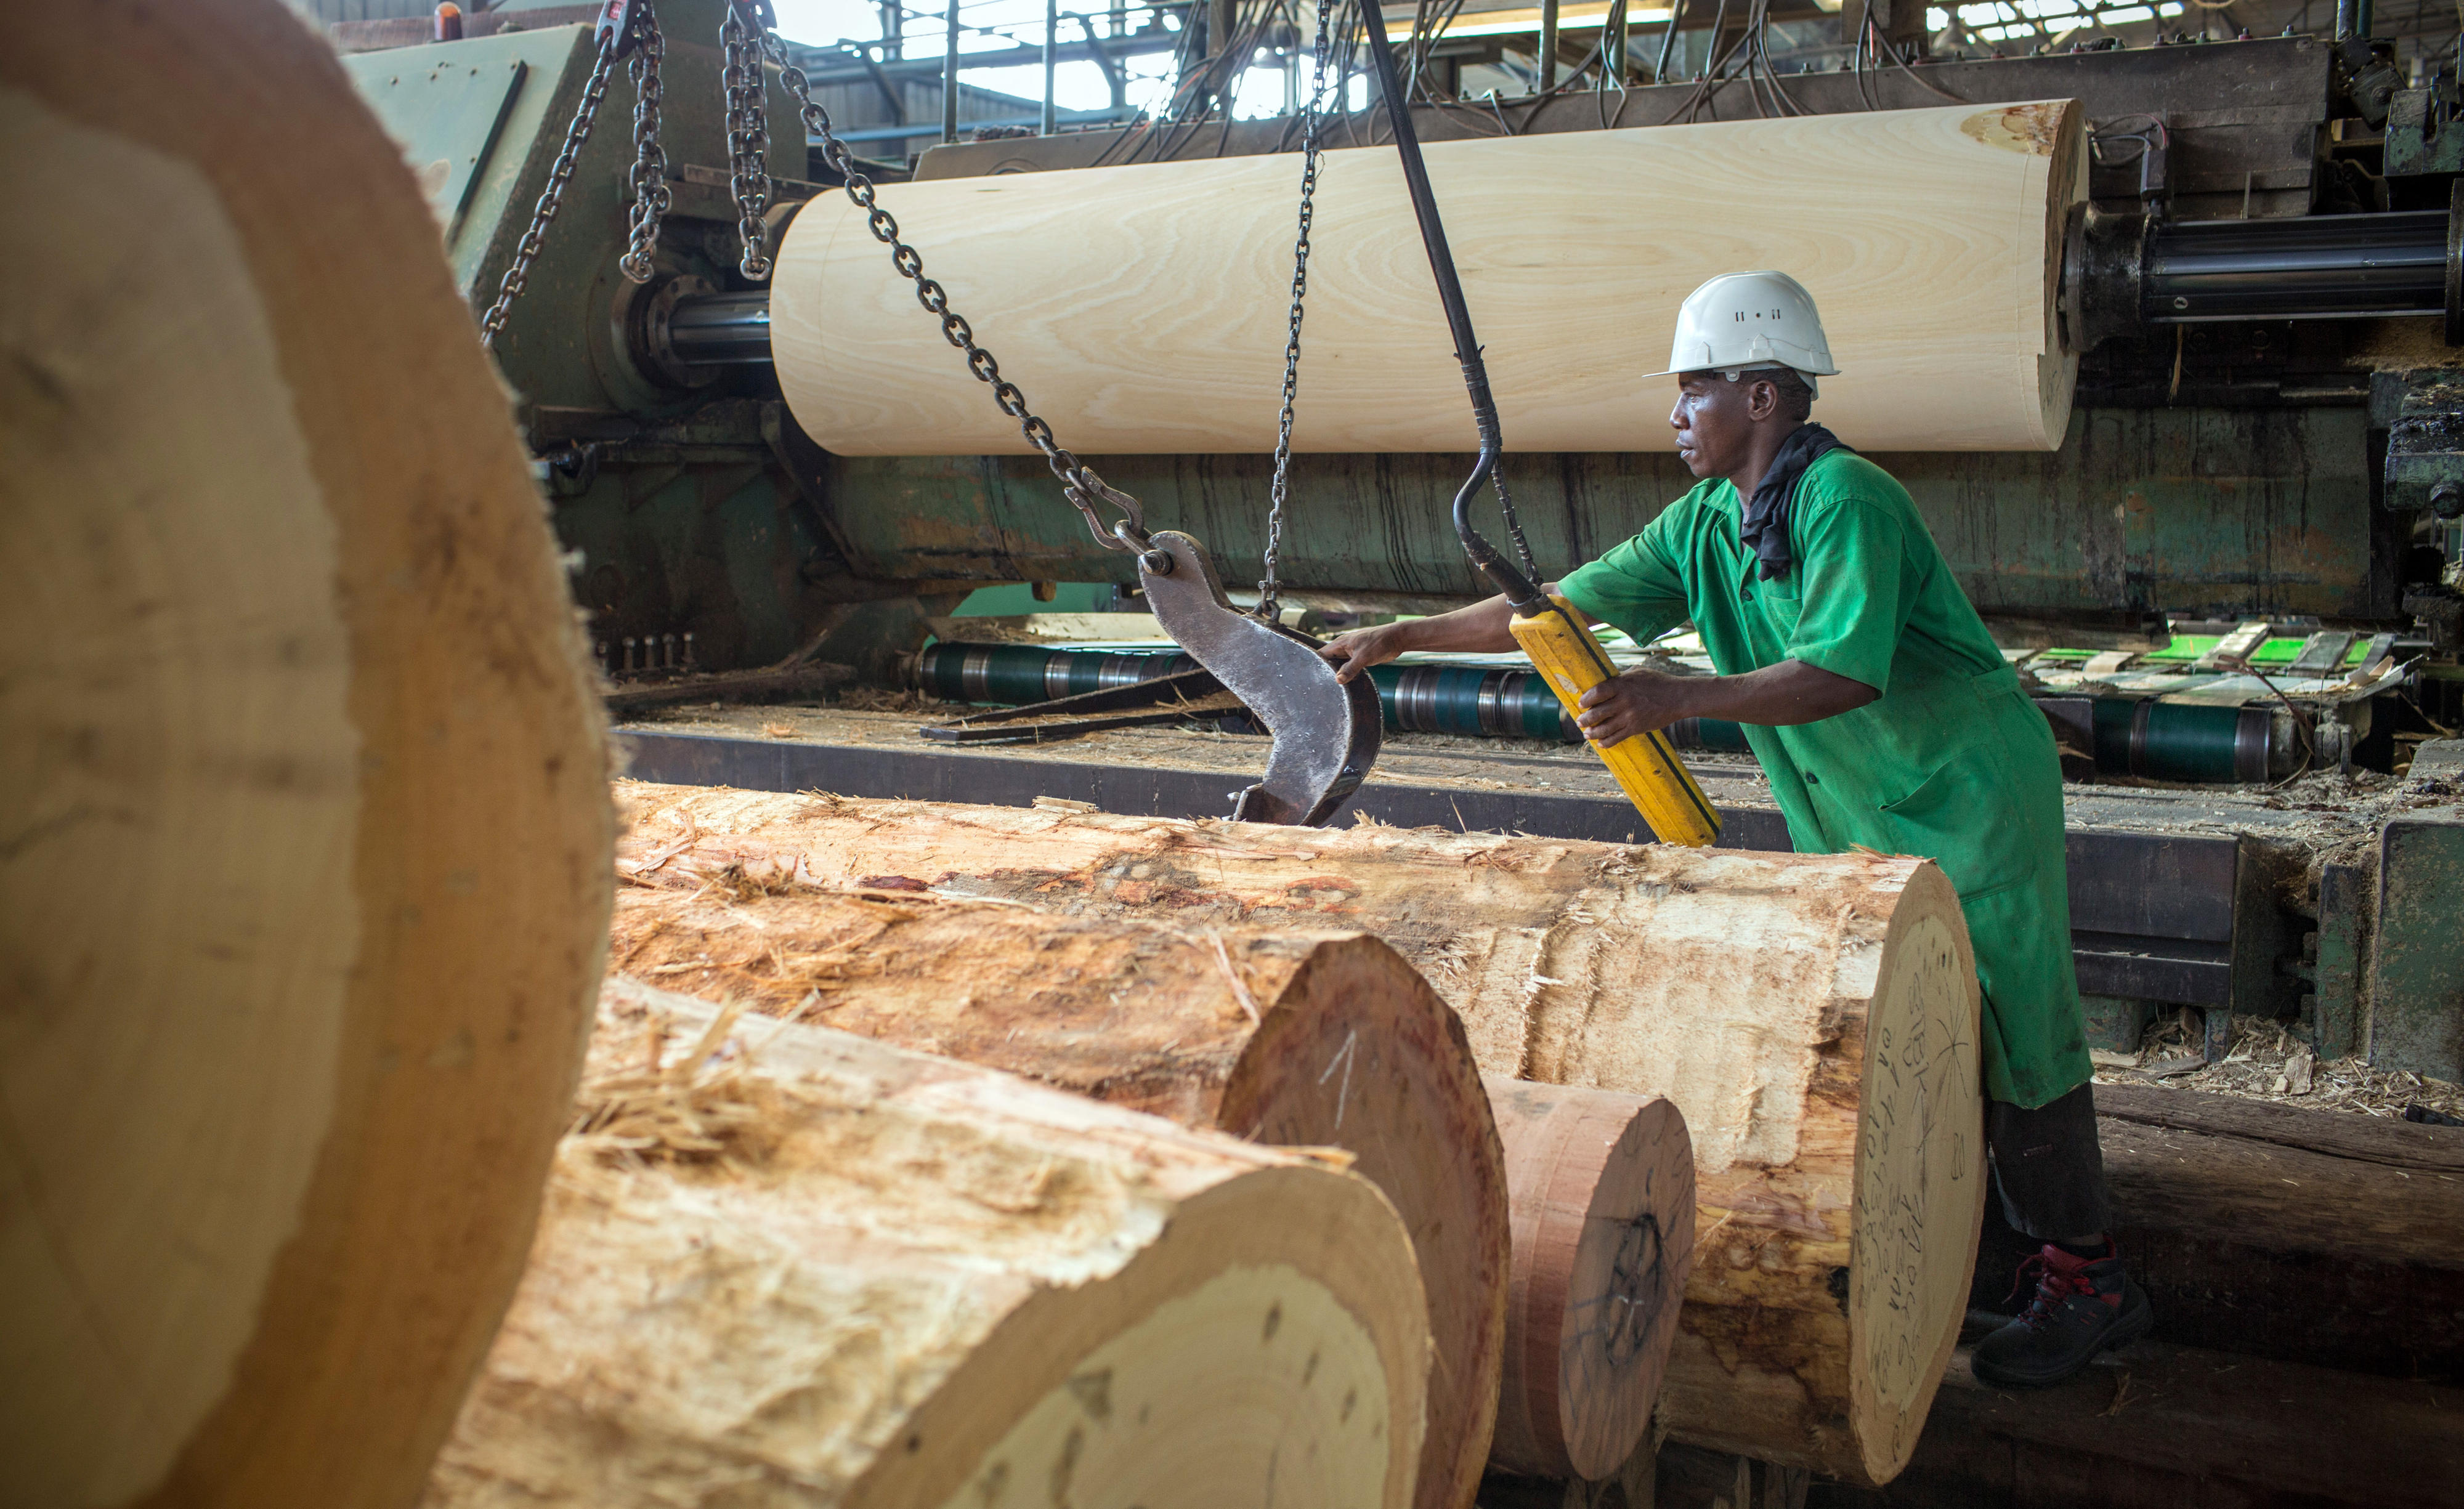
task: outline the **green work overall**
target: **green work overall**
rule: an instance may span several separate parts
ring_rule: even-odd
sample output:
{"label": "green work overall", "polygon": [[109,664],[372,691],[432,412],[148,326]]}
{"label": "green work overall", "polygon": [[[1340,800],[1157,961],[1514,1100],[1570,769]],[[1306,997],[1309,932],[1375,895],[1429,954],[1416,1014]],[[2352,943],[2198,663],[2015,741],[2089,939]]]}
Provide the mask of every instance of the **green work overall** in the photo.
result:
{"label": "green work overall", "polygon": [[1882,469],[1846,449],[1816,459],[1799,481],[1787,519],[1793,564],[1783,576],[1760,580],[1755,555],[1741,543],[1739,494],[1726,479],[1701,482],[1630,540],[1567,577],[1560,590],[1577,606],[1643,642],[1690,618],[1719,673],[1739,675],[1793,658],[1875,688],[1881,694],[1866,706],[1806,725],[1745,729],[1799,852],[1840,852],[1852,845],[1936,860],[1960,894],[1984,994],[1984,1083],[1990,1098],[2035,1108],[2091,1079],[2071,950],[2060,771],[2052,733],[1957,583],[1905,491]]}

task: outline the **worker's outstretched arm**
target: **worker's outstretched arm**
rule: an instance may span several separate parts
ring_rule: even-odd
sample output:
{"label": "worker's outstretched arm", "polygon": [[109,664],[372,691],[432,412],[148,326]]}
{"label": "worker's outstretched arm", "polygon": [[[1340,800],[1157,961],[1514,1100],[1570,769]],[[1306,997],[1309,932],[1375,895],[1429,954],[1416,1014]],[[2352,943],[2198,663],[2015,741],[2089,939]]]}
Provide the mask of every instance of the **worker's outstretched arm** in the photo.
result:
{"label": "worker's outstretched arm", "polygon": [[[1373,666],[1387,663],[1405,651],[1511,652],[1519,647],[1509,626],[1512,615],[1507,599],[1501,594],[1470,606],[1431,617],[1345,632],[1325,645],[1319,652],[1338,667],[1338,681],[1349,683]],[[1544,590],[1554,593],[1557,584],[1551,581]]]}
{"label": "worker's outstretched arm", "polygon": [[1683,677],[1640,667],[1600,683],[1583,695],[1577,720],[1590,741],[1606,748],[1686,717],[1705,717],[1767,727],[1793,726],[1828,718],[1873,702],[1881,693],[1871,686],[1791,658],[1749,673],[1734,676]]}

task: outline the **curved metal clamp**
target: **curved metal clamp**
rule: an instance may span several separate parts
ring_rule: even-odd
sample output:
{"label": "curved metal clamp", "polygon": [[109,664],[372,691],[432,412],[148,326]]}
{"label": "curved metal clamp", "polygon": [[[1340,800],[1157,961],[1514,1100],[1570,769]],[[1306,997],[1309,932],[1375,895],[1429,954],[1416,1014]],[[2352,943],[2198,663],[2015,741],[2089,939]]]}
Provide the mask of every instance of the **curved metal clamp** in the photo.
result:
{"label": "curved metal clamp", "polygon": [[1339,684],[1333,667],[1317,653],[1317,640],[1260,620],[1229,603],[1210,559],[1196,538],[1177,531],[1155,533],[1139,559],[1142,586],[1151,609],[1167,633],[1265,724],[1273,741],[1261,781],[1236,794],[1233,817],[1238,820],[1313,825],[1325,824],[1368,774],[1381,746],[1382,717],[1376,691],[1368,676]]}

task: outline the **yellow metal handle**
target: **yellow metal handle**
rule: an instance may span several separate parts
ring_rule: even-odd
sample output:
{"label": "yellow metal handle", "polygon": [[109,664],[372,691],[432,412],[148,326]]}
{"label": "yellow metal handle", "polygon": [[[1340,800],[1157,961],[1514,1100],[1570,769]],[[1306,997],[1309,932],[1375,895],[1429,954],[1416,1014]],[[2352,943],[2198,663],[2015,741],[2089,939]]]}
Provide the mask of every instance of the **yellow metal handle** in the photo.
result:
{"label": "yellow metal handle", "polygon": [[[1718,815],[1662,733],[1656,732],[1594,750],[1661,841],[1687,846],[1707,846],[1717,840],[1721,826]],[[1578,612],[1562,597],[1551,598],[1559,611],[1511,620],[1513,636],[1571,715],[1578,713],[1581,694],[1614,675],[1614,667]]]}

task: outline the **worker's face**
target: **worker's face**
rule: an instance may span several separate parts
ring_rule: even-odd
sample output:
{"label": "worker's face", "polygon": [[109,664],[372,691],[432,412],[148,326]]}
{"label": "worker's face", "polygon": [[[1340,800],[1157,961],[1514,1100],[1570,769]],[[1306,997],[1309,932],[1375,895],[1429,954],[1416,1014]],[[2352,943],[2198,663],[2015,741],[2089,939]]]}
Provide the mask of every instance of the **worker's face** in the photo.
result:
{"label": "worker's face", "polygon": [[1747,374],[1734,383],[1715,371],[1681,375],[1679,397],[1670,416],[1680,455],[1695,476],[1732,476],[1749,463],[1755,426],[1771,419],[1777,409],[1777,390],[1771,383]]}

